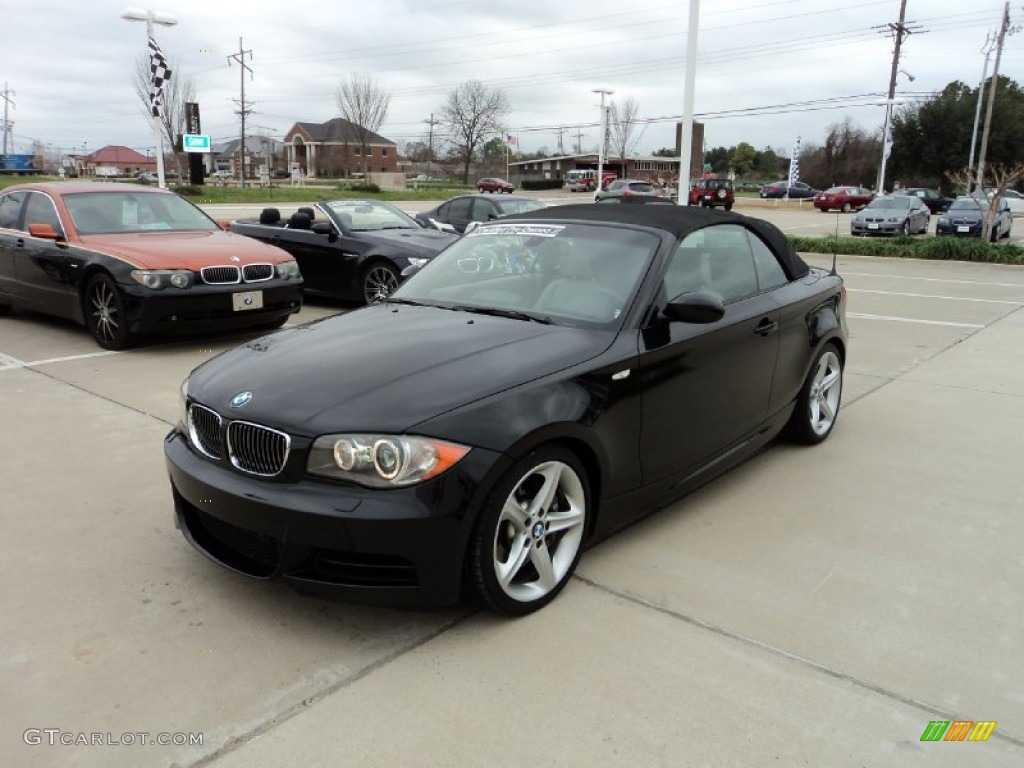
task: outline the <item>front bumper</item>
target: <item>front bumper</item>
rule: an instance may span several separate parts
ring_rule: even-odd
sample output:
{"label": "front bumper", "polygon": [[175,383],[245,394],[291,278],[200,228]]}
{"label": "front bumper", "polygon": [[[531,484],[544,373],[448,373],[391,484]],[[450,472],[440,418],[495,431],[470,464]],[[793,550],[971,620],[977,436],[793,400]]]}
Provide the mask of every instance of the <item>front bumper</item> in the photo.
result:
{"label": "front bumper", "polygon": [[981,237],[982,233],[982,224],[980,221],[975,223],[967,222],[957,222],[946,224],[936,224],[936,235],[951,235],[961,237]]}
{"label": "front bumper", "polygon": [[[124,293],[130,330],[135,333],[149,333],[232,329],[262,326],[299,311],[302,304],[301,282],[276,280],[263,283],[250,283],[228,286],[196,286],[183,290],[170,288],[159,291],[154,291],[135,284],[121,287]],[[262,302],[262,308],[238,310],[233,309],[232,295],[240,293],[253,293],[258,291]]]}
{"label": "front bumper", "polygon": [[227,569],[258,579],[282,579],[304,589],[356,602],[425,607],[443,606],[459,600],[465,551],[477,508],[483,502],[489,474],[503,466],[502,455],[475,447],[457,466],[437,478],[417,486],[386,491],[304,477],[291,483],[257,479],[195,454],[177,428],[165,438],[164,453],[172,487],[176,524],[190,543],[204,555]]}
{"label": "front bumper", "polygon": [[851,222],[851,235],[897,235],[902,234],[902,230],[903,222],[857,222]]}

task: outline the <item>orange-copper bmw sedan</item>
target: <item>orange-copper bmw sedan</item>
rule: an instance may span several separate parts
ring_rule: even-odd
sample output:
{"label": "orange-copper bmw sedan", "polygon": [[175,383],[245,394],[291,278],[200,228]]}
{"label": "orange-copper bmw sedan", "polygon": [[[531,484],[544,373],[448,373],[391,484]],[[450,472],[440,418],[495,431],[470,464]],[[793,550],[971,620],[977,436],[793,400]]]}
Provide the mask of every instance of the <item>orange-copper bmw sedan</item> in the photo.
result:
{"label": "orange-copper bmw sedan", "polygon": [[226,231],[196,206],[168,190],[127,184],[64,182],[13,185],[0,193],[0,316],[16,306],[70,319],[85,325],[101,348],[124,349],[140,335],[158,332],[278,327],[301,308],[301,275],[293,257],[281,249]]}

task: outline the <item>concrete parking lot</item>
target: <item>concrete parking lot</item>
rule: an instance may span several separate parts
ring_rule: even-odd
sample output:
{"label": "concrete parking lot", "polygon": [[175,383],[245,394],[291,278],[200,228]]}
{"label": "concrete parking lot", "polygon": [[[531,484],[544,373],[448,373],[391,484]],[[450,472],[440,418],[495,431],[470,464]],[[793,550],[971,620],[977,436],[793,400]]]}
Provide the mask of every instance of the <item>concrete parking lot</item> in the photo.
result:
{"label": "concrete parking lot", "polygon": [[[2,637],[0,672],[3,763],[20,766],[794,766],[1018,766],[1024,763],[1024,555],[1024,489],[1016,463],[1024,421],[1024,268],[839,257],[849,290],[851,339],[842,414],[831,440],[812,450],[778,443],[735,471],[584,554],[577,576],[554,604],[523,620],[502,620],[464,605],[440,612],[396,611],[333,603],[227,573],[196,554],[175,529],[160,443],[176,418],[178,384],[192,367],[250,336],[178,338],[119,353],[103,352],[75,325],[22,311],[0,319],[0,423],[5,442],[0,467]],[[933,720],[997,721],[985,743],[920,742],[927,725]],[[345,304],[311,300],[293,324],[349,309]]]}

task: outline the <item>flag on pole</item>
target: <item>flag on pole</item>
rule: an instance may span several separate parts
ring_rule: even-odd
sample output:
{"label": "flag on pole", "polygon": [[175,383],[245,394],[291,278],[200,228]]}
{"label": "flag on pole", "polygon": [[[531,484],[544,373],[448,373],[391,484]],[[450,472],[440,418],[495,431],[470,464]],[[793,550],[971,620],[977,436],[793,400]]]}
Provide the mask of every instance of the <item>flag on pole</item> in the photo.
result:
{"label": "flag on pole", "polygon": [[800,138],[799,136],[793,149],[787,184],[791,186],[799,180],[799,165],[800,143]]}
{"label": "flag on pole", "polygon": [[150,69],[151,77],[150,90],[151,112],[152,116],[157,117],[161,116],[164,104],[164,88],[171,78],[171,71],[155,39],[151,35],[148,39],[148,45],[150,52]]}
{"label": "flag on pole", "polygon": [[518,141],[517,142],[517,137],[511,134],[507,134],[506,138],[506,142],[509,146],[513,146],[517,145]]}

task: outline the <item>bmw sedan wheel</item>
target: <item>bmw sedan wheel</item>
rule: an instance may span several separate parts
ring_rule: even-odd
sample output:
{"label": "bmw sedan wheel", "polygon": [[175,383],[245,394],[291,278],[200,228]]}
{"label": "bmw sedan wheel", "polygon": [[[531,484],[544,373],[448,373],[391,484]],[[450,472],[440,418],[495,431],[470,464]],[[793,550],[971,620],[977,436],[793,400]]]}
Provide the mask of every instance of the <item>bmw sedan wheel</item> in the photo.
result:
{"label": "bmw sedan wheel", "polygon": [[906,236],[910,235],[910,223],[908,218],[902,224],[900,229],[901,235]]}
{"label": "bmw sedan wheel", "polygon": [[122,295],[113,280],[105,275],[97,275],[90,280],[86,287],[84,297],[84,314],[88,329],[97,343],[105,349],[114,350],[124,349],[130,345],[131,336],[128,330]]}
{"label": "bmw sedan wheel", "polygon": [[498,483],[481,512],[471,543],[468,565],[468,573],[477,597],[491,609],[503,614],[523,615],[543,607],[559,593],[571,576],[579,559],[589,506],[589,488],[584,468],[572,453],[560,447],[551,446],[537,450],[518,461]]}
{"label": "bmw sedan wheel", "polygon": [[373,263],[365,272],[363,279],[363,292],[365,303],[370,304],[383,299],[390,295],[398,286],[398,273],[392,266],[382,262]]}
{"label": "bmw sedan wheel", "polygon": [[788,426],[791,437],[798,442],[811,445],[824,441],[832,431],[839,413],[842,390],[843,364],[837,348],[834,344],[828,343],[822,349],[815,360],[799,397]]}
{"label": "bmw sedan wheel", "polygon": [[845,213],[850,213],[852,209],[852,205],[848,202],[844,202],[842,206],[842,212]]}

